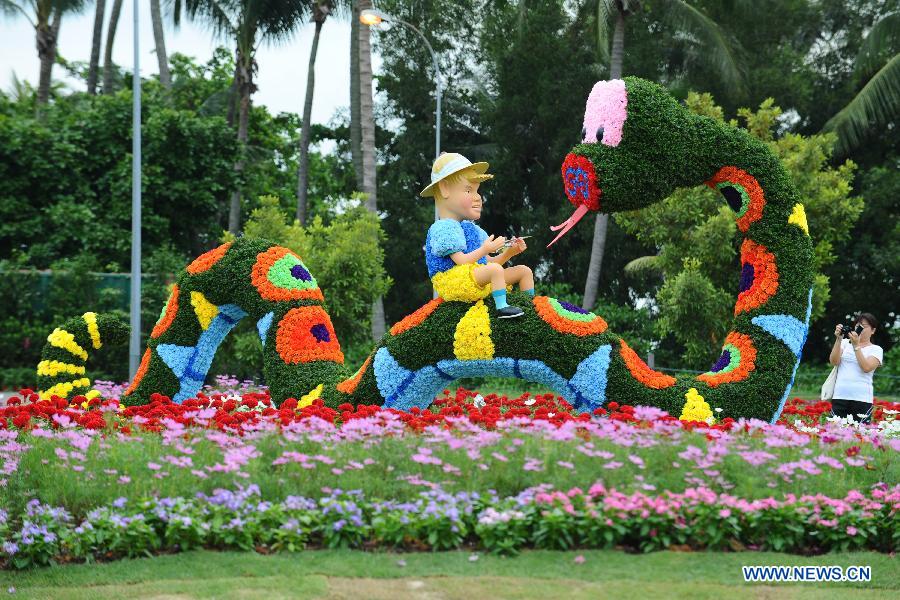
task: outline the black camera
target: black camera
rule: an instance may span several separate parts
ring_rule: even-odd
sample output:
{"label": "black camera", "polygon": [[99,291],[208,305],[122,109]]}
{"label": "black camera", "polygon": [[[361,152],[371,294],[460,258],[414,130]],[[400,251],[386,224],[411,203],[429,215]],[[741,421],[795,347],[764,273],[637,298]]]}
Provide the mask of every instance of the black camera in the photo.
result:
{"label": "black camera", "polygon": [[849,339],[849,332],[854,331],[859,335],[862,331],[863,327],[858,323],[855,328],[851,325],[841,325],[842,331],[842,337]]}

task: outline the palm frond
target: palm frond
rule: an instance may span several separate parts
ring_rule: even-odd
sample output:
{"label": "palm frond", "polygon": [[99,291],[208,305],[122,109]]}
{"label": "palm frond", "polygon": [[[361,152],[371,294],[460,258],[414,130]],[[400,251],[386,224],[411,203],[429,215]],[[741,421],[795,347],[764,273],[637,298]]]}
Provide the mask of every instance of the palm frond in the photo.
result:
{"label": "palm frond", "polygon": [[658,255],[650,255],[639,257],[628,262],[622,269],[629,275],[636,275],[646,273],[658,272],[662,270],[661,260]]}
{"label": "palm frond", "polygon": [[25,17],[32,26],[33,27],[37,27],[31,17],[19,3],[9,0],[0,0],[0,12],[4,13],[10,16],[18,14]]}
{"label": "palm frond", "polygon": [[848,104],[825,124],[822,131],[835,131],[839,138],[834,154],[841,156],[858,146],[869,132],[876,126],[885,125],[895,119],[900,112],[900,53],[893,56],[867,83]]}
{"label": "palm frond", "polygon": [[665,2],[664,19],[676,28],[689,32],[694,35],[703,46],[703,50],[700,54],[704,61],[718,71],[727,87],[738,93],[744,92],[744,79],[735,56],[731,41],[727,38],[725,32],[711,19],[700,10],[681,0],[668,0]]}
{"label": "palm frond", "polygon": [[887,15],[875,23],[861,45],[855,61],[855,71],[862,79],[866,79],[881,68],[884,64],[886,57],[896,54],[900,48],[900,12],[895,12]]}

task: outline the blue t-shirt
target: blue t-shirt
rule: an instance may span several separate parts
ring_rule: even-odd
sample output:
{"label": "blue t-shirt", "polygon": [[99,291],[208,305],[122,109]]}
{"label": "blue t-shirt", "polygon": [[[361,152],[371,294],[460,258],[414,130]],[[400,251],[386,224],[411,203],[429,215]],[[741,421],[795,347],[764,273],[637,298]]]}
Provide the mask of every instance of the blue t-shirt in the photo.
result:
{"label": "blue t-shirt", "polygon": [[[426,238],[425,249],[426,261],[430,277],[453,268],[456,264],[449,256],[455,253],[460,252],[467,253],[479,248],[488,237],[485,231],[471,221],[457,221],[453,219],[448,218],[438,220],[430,226]],[[486,256],[477,261],[478,264],[487,264]]]}

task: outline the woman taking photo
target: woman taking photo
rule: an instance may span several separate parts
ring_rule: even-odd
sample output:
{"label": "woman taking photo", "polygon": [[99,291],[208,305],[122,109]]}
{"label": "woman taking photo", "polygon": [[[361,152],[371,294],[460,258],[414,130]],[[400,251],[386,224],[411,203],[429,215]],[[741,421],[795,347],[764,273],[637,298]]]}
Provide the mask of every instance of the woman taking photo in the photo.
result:
{"label": "woman taking photo", "polygon": [[837,325],[835,329],[836,339],[830,355],[830,363],[838,368],[832,402],[832,415],[844,418],[849,416],[856,420],[866,423],[870,421],[874,398],[873,383],[873,372],[883,362],[883,349],[870,341],[878,326],[878,320],[870,313],[860,313],[849,330],[845,330],[846,326]]}

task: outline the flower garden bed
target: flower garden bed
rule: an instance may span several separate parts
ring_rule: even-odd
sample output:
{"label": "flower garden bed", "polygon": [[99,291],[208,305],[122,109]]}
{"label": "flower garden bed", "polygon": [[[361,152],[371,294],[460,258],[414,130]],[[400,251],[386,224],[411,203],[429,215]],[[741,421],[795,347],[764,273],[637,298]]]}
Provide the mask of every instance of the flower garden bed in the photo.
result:
{"label": "flower garden bed", "polygon": [[202,547],[293,551],[316,547],[393,548],[431,550],[470,547],[511,554],[523,548],[724,549],[766,549],[805,553],[859,549],[892,552],[900,543],[897,513],[900,509],[897,404],[878,402],[873,426],[850,426],[825,420],[829,404],[791,400],[777,425],[756,421],[686,422],[655,409],[610,403],[593,415],[575,415],[563,400],[552,395],[508,397],[458,390],[436,400],[434,410],[405,413],[371,406],[328,408],[316,402],[298,408],[293,400],[275,408],[265,392],[210,394],[178,405],[161,396],[146,406],[122,407],[113,399],[39,400],[27,389],[0,410],[0,562],[12,568],[66,561],[134,556]]}

